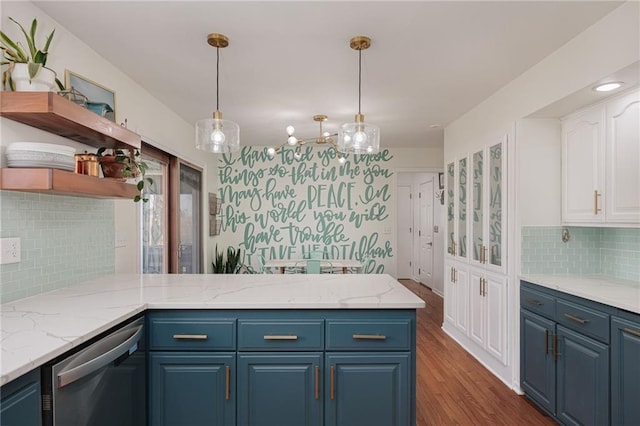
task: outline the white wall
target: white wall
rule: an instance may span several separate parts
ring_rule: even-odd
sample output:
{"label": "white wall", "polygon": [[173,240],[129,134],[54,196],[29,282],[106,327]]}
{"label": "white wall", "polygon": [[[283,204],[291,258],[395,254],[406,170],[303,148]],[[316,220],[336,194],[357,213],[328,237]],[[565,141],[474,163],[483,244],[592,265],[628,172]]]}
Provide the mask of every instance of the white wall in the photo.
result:
{"label": "white wall", "polygon": [[[216,156],[203,154],[195,149],[193,124],[187,123],[134,81],[115,67],[75,36],[30,2],[2,2],[2,28],[10,37],[20,39],[22,36],[16,26],[8,20],[9,15],[24,25],[28,25],[34,17],[38,19],[38,31],[43,37],[55,28],[55,35],[51,46],[47,65],[56,72],[62,82],[64,78],[64,70],[68,69],[99,83],[115,91],[117,122],[122,123],[126,117],[128,124],[128,128],[142,135],[144,140],[183,158],[199,166],[204,168],[204,193],[215,191],[215,173],[211,174],[208,169],[215,170]],[[116,250],[116,272],[136,272],[138,265],[138,224],[137,205],[127,200],[120,200],[115,203],[116,215],[116,228],[124,231],[128,235],[127,246]],[[2,118],[0,122],[2,129],[2,138],[0,144],[4,147],[14,141],[35,141],[57,143],[71,145],[83,150],[96,151],[91,147],[86,147],[66,139]],[[204,252],[207,253],[210,238],[204,237]],[[203,222],[203,230],[209,226]]]}

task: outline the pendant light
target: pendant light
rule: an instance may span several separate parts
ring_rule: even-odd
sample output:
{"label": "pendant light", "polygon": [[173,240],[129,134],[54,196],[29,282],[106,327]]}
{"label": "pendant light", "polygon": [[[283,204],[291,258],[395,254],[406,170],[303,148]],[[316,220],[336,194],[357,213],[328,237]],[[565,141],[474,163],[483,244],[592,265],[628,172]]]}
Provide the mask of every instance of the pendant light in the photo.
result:
{"label": "pendant light", "polygon": [[219,71],[220,49],[228,46],[229,42],[227,37],[221,34],[212,33],[208,35],[207,40],[208,44],[216,48],[216,109],[213,114],[213,118],[208,118],[197,121],[196,126],[196,148],[213,153],[226,153],[239,151],[239,127],[237,123],[227,120],[222,120],[222,114],[219,109]]}
{"label": "pendant light", "polygon": [[358,112],[355,116],[354,122],[344,124],[340,127],[338,137],[338,151],[345,153],[362,154],[370,154],[378,152],[380,143],[380,130],[378,126],[364,122],[364,116],[361,112],[361,61],[362,51],[370,47],[371,43],[371,38],[364,36],[355,36],[350,41],[350,47],[358,52]]}

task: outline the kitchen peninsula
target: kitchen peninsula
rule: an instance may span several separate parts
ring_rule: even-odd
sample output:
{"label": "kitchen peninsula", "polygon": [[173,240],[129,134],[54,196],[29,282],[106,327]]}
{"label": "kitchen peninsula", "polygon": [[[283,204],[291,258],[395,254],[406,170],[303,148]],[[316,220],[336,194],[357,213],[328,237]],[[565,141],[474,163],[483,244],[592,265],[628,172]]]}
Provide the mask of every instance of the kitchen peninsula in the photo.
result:
{"label": "kitchen peninsula", "polygon": [[[232,357],[233,370],[227,369],[226,402],[238,403],[238,422],[252,410],[261,396],[247,393],[249,380],[259,380],[261,376],[252,376],[265,361],[285,364],[287,359],[314,359],[306,373],[312,378],[309,412],[327,423],[331,417],[352,413],[350,406],[361,399],[364,404],[368,398],[354,398],[351,391],[381,379],[395,381],[391,389],[371,390],[372,396],[397,405],[380,404],[380,410],[385,410],[402,424],[415,424],[415,309],[424,307],[424,302],[388,275],[329,275],[257,275],[114,275],[2,305],[2,348],[1,381],[3,385],[38,368],[133,317],[145,315],[147,322],[147,345],[149,360],[149,416],[152,424],[164,424],[160,417],[169,415],[163,403],[163,412],[155,411],[159,388],[155,382],[154,367],[162,368],[153,358],[186,357],[195,352],[197,356],[220,353]],[[222,336],[198,334],[205,342],[176,340],[195,325],[213,323]],[[163,343],[161,333],[167,331],[168,343]],[[216,347],[222,339],[225,347]],[[225,412],[236,413],[235,407]]]}

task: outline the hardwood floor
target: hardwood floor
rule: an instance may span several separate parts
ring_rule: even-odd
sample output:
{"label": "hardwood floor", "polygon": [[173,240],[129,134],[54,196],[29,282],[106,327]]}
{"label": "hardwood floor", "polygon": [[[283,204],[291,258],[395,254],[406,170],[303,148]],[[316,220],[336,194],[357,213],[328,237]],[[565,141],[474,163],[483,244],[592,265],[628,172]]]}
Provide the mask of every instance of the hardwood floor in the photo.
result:
{"label": "hardwood floor", "polygon": [[400,282],[424,300],[426,304],[425,308],[417,310],[417,337],[416,420],[417,426],[437,425],[556,425],[554,421],[536,408],[528,401],[511,390],[485,368],[452,339],[441,330],[443,319],[443,300],[428,288],[411,280],[400,280]]}

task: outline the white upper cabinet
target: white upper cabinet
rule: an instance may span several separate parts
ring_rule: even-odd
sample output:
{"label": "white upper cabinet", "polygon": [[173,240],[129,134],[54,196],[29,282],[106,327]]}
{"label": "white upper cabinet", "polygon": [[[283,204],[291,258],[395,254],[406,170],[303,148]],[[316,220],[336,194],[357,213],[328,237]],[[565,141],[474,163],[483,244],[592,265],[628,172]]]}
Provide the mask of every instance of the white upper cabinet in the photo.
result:
{"label": "white upper cabinet", "polygon": [[614,100],[606,105],[606,194],[605,213],[606,221],[612,223],[640,223],[640,91],[636,91]]}
{"label": "white upper cabinet", "polygon": [[505,257],[506,251],[505,247],[506,213],[506,151],[508,134],[503,134],[491,144],[476,152],[471,155],[469,194],[470,204],[469,208],[471,229],[470,259],[471,263],[501,272],[505,271],[506,266]]}
{"label": "white upper cabinet", "polygon": [[562,205],[562,216],[564,224],[601,224],[634,225],[640,224],[640,92],[636,90],[602,104],[599,104],[571,115],[563,121],[562,142],[562,154],[563,158],[562,179],[563,196]]}

